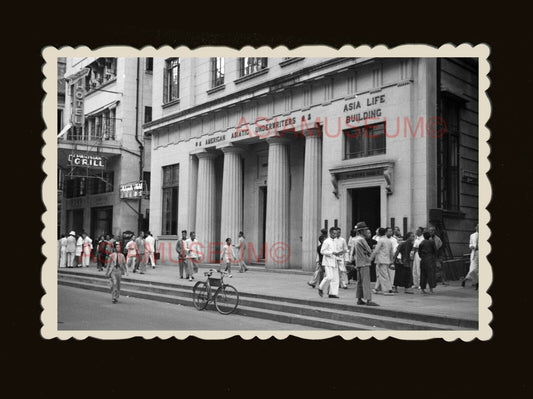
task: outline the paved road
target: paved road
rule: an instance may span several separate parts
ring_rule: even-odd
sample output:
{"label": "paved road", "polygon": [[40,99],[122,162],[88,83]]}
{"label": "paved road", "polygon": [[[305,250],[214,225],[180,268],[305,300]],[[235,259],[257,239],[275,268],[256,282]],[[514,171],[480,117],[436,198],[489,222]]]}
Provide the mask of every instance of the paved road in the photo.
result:
{"label": "paved road", "polygon": [[129,297],[121,297],[117,305],[111,302],[110,294],[106,293],[58,285],[58,330],[170,330],[174,331],[185,330],[312,330],[314,328],[236,315],[221,315],[215,309],[202,311],[195,310],[195,308]]}

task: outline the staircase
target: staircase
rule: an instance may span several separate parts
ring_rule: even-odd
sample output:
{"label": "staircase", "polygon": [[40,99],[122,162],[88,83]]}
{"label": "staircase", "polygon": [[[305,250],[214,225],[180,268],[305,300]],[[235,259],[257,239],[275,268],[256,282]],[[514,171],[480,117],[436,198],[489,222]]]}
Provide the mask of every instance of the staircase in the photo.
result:
{"label": "staircase", "polygon": [[[478,321],[397,311],[378,307],[369,307],[312,300],[304,300],[286,297],[280,297],[243,292],[239,292],[240,296],[239,305],[235,314],[329,330],[474,330],[478,328]],[[124,276],[121,282],[121,295],[193,307],[191,285],[176,283],[154,282],[137,280]],[[88,275],[83,272],[58,270],[58,284],[79,288],[109,293],[109,280],[100,275]],[[211,302],[206,311],[213,310],[214,306]]]}

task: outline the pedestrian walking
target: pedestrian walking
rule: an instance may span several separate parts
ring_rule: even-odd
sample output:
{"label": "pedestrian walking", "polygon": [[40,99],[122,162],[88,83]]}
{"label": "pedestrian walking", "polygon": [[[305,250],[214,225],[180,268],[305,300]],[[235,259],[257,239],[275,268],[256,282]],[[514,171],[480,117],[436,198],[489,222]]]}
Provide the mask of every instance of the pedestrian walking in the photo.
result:
{"label": "pedestrian walking", "polygon": [[350,237],[348,241],[348,261],[346,264],[348,283],[349,284],[351,280],[356,281],[357,279],[357,270],[355,266],[354,255],[354,247],[355,237],[358,235],[354,227],[350,232]]}
{"label": "pedestrian walking", "polygon": [[231,270],[231,263],[235,261],[235,257],[234,248],[231,243],[231,238],[227,238],[226,241],[226,245],[223,246],[223,249],[221,255],[221,260],[225,266],[225,271],[228,272],[228,277],[230,278],[232,277]]}
{"label": "pedestrian walking", "polygon": [[426,286],[429,285],[429,291],[432,295],[434,293],[433,289],[436,287],[435,274],[437,251],[435,241],[431,240],[431,236],[429,232],[423,232],[424,240],[420,243],[418,251],[421,259],[420,268],[421,272],[420,277],[420,285],[422,294],[426,294]]}
{"label": "pedestrian walking", "polygon": [[435,282],[436,280],[436,274],[438,270],[440,275],[442,285],[448,285],[445,274],[442,261],[441,259],[442,249],[443,244],[441,238],[436,234],[436,230],[435,226],[430,226],[428,229],[431,238],[430,239],[435,242],[436,249],[437,251],[435,260],[436,264],[435,271]]}
{"label": "pedestrian walking", "polygon": [[235,254],[239,254],[239,272],[242,273],[248,271],[248,268],[245,262],[246,239],[245,238],[244,234],[241,230],[238,235],[238,245],[234,246],[236,250]]}
{"label": "pedestrian walking", "polygon": [[[397,236],[396,237],[394,233],[392,227],[387,227],[386,234],[386,235],[392,243],[392,247],[393,255],[396,250],[401,240],[399,240]],[[392,285],[392,291],[393,293],[397,293],[397,287],[393,284],[395,276],[395,271],[393,267],[392,267],[390,268],[389,269],[389,273],[390,281]],[[399,231],[399,227],[393,229]]]}
{"label": "pedestrian walking", "polygon": [[370,279],[370,268],[372,252],[366,241],[366,231],[368,228],[365,222],[359,222],[356,226],[357,235],[354,242],[354,252],[355,262],[358,274],[357,275],[357,281],[356,296],[358,305],[379,306],[378,304],[372,301],[372,295]]}
{"label": "pedestrian walking", "polygon": [[189,277],[189,281],[195,280],[193,275],[198,271],[198,263],[200,259],[200,251],[199,253],[200,246],[198,241],[196,238],[196,234],[193,230],[190,234],[190,238],[185,241],[185,245],[187,260],[187,273]]}
{"label": "pedestrian walking", "polygon": [[420,289],[420,257],[418,251],[419,245],[424,239],[423,235],[424,229],[423,227],[418,227],[416,231],[416,236],[414,240],[413,247],[413,254],[410,256],[413,260],[413,288]]}
{"label": "pedestrian walking", "polygon": [[393,261],[393,266],[395,269],[395,275],[394,286],[404,288],[404,293],[409,294],[414,294],[410,290],[413,281],[412,279],[411,254],[414,243],[414,234],[411,232],[406,233],[405,238],[398,246],[394,254]]}
{"label": "pedestrian walking", "polygon": [[132,234],[129,240],[126,244],[125,247],[126,257],[126,261],[127,269],[133,273],[135,273],[137,269],[138,254],[137,249],[135,242],[136,238],[134,234]]}
{"label": "pedestrian walking", "polygon": [[65,268],[67,264],[67,238],[66,234],[62,234],[59,243],[60,250],[59,255],[59,267],[61,268]]}
{"label": "pedestrian walking", "polygon": [[149,261],[152,268],[153,270],[155,267],[155,239],[150,231],[148,231],[145,239],[146,247],[145,251],[147,254],[147,262]]}
{"label": "pedestrian walking", "polygon": [[82,235],[80,235],[77,237],[76,244],[76,251],[75,249],[76,261],[75,266],[78,267],[82,267],[82,261],[81,257],[83,249],[83,245],[84,241]]}
{"label": "pedestrian walking", "polygon": [[327,229],[323,228],[320,235],[318,239],[317,250],[317,254],[315,259],[316,265],[315,271],[311,280],[306,283],[313,288],[315,288],[317,284],[321,284],[320,283],[324,277],[325,272],[324,267],[322,264],[323,256],[321,252],[321,248],[324,241],[327,237]]}
{"label": "pedestrian walking", "polygon": [[89,267],[90,261],[92,257],[92,251],[93,249],[92,240],[85,231],[82,234],[83,241],[82,260],[82,267]]}
{"label": "pedestrian walking", "polygon": [[336,257],[339,275],[339,280],[340,288],[347,289],[348,287],[348,278],[346,266],[346,261],[349,257],[347,244],[345,240],[341,235],[341,228],[337,227],[336,230],[336,237],[334,241],[336,246],[336,252],[340,254]]}
{"label": "pedestrian walking", "polygon": [[185,243],[187,239],[187,230],[181,230],[182,237],[178,240],[176,244],[176,251],[178,254],[178,262],[180,279],[184,279],[184,268],[185,270],[187,280],[190,277],[188,273],[187,264],[187,259],[185,247]]}
{"label": "pedestrian walking", "polygon": [[145,274],[146,270],[146,256],[145,258],[146,253],[145,252],[146,248],[145,235],[143,231],[140,231],[139,236],[135,239],[135,244],[137,248],[138,258],[137,264],[140,274]]}
{"label": "pedestrian walking", "polygon": [[325,275],[320,283],[318,291],[319,295],[322,297],[325,289],[329,289],[329,298],[338,298],[339,284],[339,276],[337,258],[339,254],[336,250],[336,245],[334,241],[336,237],[337,231],[335,227],[331,227],[329,231],[330,236],[324,240],[321,249],[321,253],[323,256],[323,264],[325,268]]}
{"label": "pedestrian walking", "polygon": [[76,239],[75,235],[76,235],[74,231],[70,231],[69,236],[67,238],[66,252],[67,258],[67,268],[71,268],[75,265],[77,265],[75,257],[76,249],[77,245],[76,244]]}
{"label": "pedestrian walking", "polygon": [[112,302],[115,303],[117,302],[120,295],[120,288],[122,275],[128,275],[128,272],[124,256],[121,252],[119,246],[120,246],[118,242],[113,248],[108,260],[105,275],[106,278],[110,278],[111,282],[111,292]]}
{"label": "pedestrian walking", "polygon": [[379,228],[378,233],[379,238],[377,242],[376,246],[371,255],[370,260],[375,260],[376,266],[376,275],[377,279],[373,293],[382,293],[386,295],[390,295],[393,293],[391,276],[389,272],[393,262],[393,244],[389,237],[385,236],[387,231],[391,232],[391,229]]}
{"label": "pedestrian walking", "polygon": [[477,290],[478,289],[479,271],[478,273],[479,267],[478,244],[479,240],[478,225],[476,225],[476,232],[470,235],[469,249],[471,249],[470,260],[470,266],[469,271],[467,275],[462,282],[461,285],[465,288],[465,282],[469,279],[472,283],[473,287]]}
{"label": "pedestrian walking", "polygon": [[[371,230],[367,229],[366,231],[365,229],[365,238],[367,242],[367,243],[371,249],[373,252],[377,244],[377,240],[375,240],[372,236]],[[371,260],[370,271],[370,281],[374,283],[377,281],[376,265],[375,260]]]}
{"label": "pedestrian walking", "polygon": [[104,235],[102,235],[98,238],[97,243],[97,253],[96,260],[97,270],[101,272],[104,268],[107,255],[105,252],[107,250],[106,246],[108,243]]}

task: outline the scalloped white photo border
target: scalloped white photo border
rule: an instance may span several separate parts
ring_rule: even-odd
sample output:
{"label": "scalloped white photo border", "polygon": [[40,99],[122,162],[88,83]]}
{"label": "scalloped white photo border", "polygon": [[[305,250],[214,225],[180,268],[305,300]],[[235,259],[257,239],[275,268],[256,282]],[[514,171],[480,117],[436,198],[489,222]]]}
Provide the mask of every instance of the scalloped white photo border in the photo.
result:
{"label": "scalloped white photo border", "polygon": [[[475,45],[463,43],[457,46],[448,43],[438,47],[421,44],[408,44],[390,48],[384,45],[371,46],[363,45],[356,47],[347,44],[338,49],[327,46],[303,46],[290,50],[286,46],[254,48],[248,45],[239,50],[228,47],[201,47],[194,50],[184,46],[173,48],[165,45],[159,48],[148,46],[141,49],[125,46],[108,46],[92,49],[86,46],[57,48],[48,46],[42,50],[44,79],[42,84],[45,94],[42,104],[42,115],[46,125],[43,135],[45,143],[42,152],[44,158],[43,167],[46,176],[42,186],[43,201],[46,209],[42,216],[44,227],[42,237],[44,241],[42,252],[46,258],[41,271],[42,284],[45,292],[41,300],[43,310],[41,314],[41,336],[46,339],[58,338],[62,340],[73,338],[81,340],[90,337],[101,339],[125,339],[135,337],[167,339],[173,337],[184,339],[190,336],[206,339],[223,339],[239,336],[246,340],[256,337],[263,340],[270,338],[283,339],[292,336],[308,339],[323,339],[338,336],[348,340],[355,338],[365,340],[373,337],[380,340],[390,337],[409,340],[423,340],[437,338],[452,341],[459,339],[466,341],[491,339],[493,331],[490,325],[493,316],[490,308],[493,299],[487,292],[492,283],[493,273],[487,258],[492,249],[488,241],[491,234],[488,224],[490,217],[487,207],[492,197],[492,189],[486,173],[490,170],[489,156],[490,148],[488,143],[490,132],[486,125],[491,114],[491,105],[486,92],[490,85],[489,73],[490,69],[489,57],[490,47],[483,43]],[[58,301],[57,288],[58,284],[57,261],[57,135],[55,122],[57,109],[57,57],[210,57],[214,56],[237,57],[249,56],[276,57],[403,57],[407,58],[426,57],[470,57],[479,59],[479,112],[478,117],[479,139],[479,274],[478,329],[467,331],[398,331],[394,330],[380,331],[197,331],[142,331],[138,330],[124,331],[82,331],[58,330]]]}

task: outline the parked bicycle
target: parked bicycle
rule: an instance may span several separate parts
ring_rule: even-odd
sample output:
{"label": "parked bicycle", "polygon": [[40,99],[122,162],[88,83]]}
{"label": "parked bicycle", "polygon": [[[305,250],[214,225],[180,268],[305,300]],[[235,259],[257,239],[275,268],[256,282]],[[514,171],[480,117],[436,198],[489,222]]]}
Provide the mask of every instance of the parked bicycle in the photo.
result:
{"label": "parked bicycle", "polygon": [[[208,272],[204,272],[204,276],[207,277],[206,281],[198,281],[193,288],[193,305],[199,310],[204,310],[207,306],[209,302],[213,301],[218,312],[225,315],[233,313],[237,308],[239,301],[239,292],[231,285],[224,283],[224,276],[230,274],[225,271],[219,271],[220,277],[212,277],[213,273],[217,271],[211,268]],[[213,287],[217,287],[216,291],[212,295]]]}

